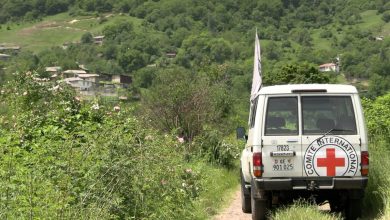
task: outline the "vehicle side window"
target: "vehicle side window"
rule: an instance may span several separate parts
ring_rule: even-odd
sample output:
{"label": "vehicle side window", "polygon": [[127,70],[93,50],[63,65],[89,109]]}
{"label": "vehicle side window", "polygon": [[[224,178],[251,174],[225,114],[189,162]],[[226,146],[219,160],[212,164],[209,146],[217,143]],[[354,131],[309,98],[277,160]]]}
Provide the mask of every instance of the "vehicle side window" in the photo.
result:
{"label": "vehicle side window", "polygon": [[250,103],[252,104],[251,109],[250,125],[250,128],[253,128],[255,124],[256,114],[257,109],[258,97],[257,97]]}
{"label": "vehicle side window", "polygon": [[356,124],[354,110],[350,96],[305,96],[301,98],[302,102],[303,133],[304,134],[323,134],[329,132],[333,134],[350,135],[357,134]]}
{"label": "vehicle side window", "polygon": [[269,97],[268,100],[266,117],[265,130],[265,135],[268,136],[273,136],[271,135],[280,136],[285,135],[289,136],[294,135],[298,135],[298,101],[297,97]]}

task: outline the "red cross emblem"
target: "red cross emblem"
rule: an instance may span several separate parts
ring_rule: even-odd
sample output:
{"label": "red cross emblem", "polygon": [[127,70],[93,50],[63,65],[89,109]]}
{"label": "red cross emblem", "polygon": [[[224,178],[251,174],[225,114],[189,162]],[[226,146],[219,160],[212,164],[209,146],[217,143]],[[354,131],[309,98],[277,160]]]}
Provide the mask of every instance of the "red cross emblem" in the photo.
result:
{"label": "red cross emblem", "polygon": [[341,167],[345,166],[345,158],[336,158],[335,155],[335,149],[333,148],[330,148],[326,149],[326,158],[318,158],[317,161],[317,166],[320,167],[326,167],[327,171],[327,176],[335,176],[336,171],[336,167]]}

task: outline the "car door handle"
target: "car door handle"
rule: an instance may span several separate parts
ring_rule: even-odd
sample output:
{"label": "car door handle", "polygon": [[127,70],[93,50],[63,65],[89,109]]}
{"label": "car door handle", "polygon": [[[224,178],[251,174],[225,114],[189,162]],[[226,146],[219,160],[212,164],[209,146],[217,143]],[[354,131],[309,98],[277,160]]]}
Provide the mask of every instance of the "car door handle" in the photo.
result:
{"label": "car door handle", "polygon": [[288,139],[287,142],[290,143],[294,143],[298,142],[298,139]]}

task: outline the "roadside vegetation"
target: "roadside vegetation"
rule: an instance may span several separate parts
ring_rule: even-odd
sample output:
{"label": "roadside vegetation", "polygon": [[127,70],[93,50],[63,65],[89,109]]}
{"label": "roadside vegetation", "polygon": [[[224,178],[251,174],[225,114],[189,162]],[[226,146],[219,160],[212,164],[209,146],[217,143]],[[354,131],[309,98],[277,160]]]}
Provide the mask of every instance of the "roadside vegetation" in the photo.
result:
{"label": "roadside vegetation", "polygon": [[220,203],[218,198],[238,183],[235,169],[228,170],[222,166],[227,160],[221,159],[227,156],[232,163],[238,154],[235,140],[219,140],[215,147],[231,147],[232,151],[221,151],[215,148],[212,152],[200,145],[212,139],[205,137],[203,141],[192,142],[192,155],[188,156],[188,143],[179,143],[175,134],[158,132],[135,117],[133,106],[121,105],[120,111],[114,110],[113,106],[100,100],[89,102],[80,101],[66,85],[44,82],[33,73],[14,75],[15,79],[1,87],[1,132],[0,171],[0,217],[7,219],[34,219],[52,216],[68,219],[82,218],[103,219],[115,218],[156,219],[203,219],[215,213]]}
{"label": "roadside vegetation", "polygon": [[[236,127],[247,124],[249,95],[253,64],[253,41],[257,27],[262,46],[263,81],[265,85],[293,83],[353,83],[365,98],[364,104],[370,135],[370,179],[366,195],[364,212],[367,218],[390,219],[389,162],[389,122],[390,56],[390,5],[384,1],[305,1],[219,1],[162,0],[158,1],[108,0],[12,1],[0,1],[0,44],[22,46],[20,52],[4,51],[13,57],[6,61],[0,60],[0,219],[37,219],[51,216],[55,218],[130,219],[206,219],[217,212],[224,201],[220,196],[236,188],[239,180],[237,162],[243,143],[235,140],[233,133]],[[81,63],[92,73],[113,75],[122,74],[131,76],[134,82],[125,92],[130,101],[122,102],[97,97],[89,101],[84,101],[64,84],[46,80],[50,76],[43,70],[48,66],[59,66],[63,69],[77,69]],[[324,219],[336,219],[337,215],[320,212],[308,204],[300,202],[288,207],[279,209],[272,215],[276,219],[296,218],[305,220],[308,215]],[[341,73],[322,73],[318,71],[318,64],[340,61]],[[105,35],[103,46],[94,45],[92,36]]]}
{"label": "roadside vegetation", "polygon": [[295,201],[293,205],[283,208],[281,208],[275,211],[272,215],[271,219],[275,220],[294,219],[300,220],[309,219],[330,220],[337,220],[342,219],[340,214],[334,213],[330,213],[327,211],[320,211],[318,210],[318,206],[310,204],[306,201]]}

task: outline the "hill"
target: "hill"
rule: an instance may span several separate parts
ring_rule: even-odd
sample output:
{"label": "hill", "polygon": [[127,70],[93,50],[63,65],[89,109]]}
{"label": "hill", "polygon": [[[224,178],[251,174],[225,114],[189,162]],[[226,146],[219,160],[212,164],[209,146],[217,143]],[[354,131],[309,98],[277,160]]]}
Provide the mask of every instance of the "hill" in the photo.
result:
{"label": "hill", "polygon": [[[239,3],[229,2],[200,2],[167,0],[155,2],[107,1],[103,4],[93,1],[73,1],[70,7],[64,6],[66,0],[55,4],[46,2],[41,7],[29,1],[19,4],[11,2],[4,3],[2,10],[4,10],[0,32],[0,43],[20,45],[26,50],[30,50],[37,54],[53,46],[59,46],[67,42],[79,42],[84,33],[90,32],[94,35],[101,35],[106,28],[122,22],[131,23],[134,29],[129,33],[132,43],[125,39],[110,41],[103,48],[103,54],[113,53],[102,60],[112,60],[119,72],[135,72],[151,64],[166,65],[165,53],[170,52],[178,53],[173,63],[186,67],[198,69],[200,63],[208,62],[207,64],[233,63],[243,72],[250,70],[254,31],[257,27],[263,47],[264,74],[272,75],[287,63],[295,63],[308,62],[314,65],[336,61],[336,57],[341,58],[341,73],[351,82],[355,82],[363,90],[368,90],[367,96],[373,97],[382,94],[390,88],[390,82],[387,72],[388,66],[382,61],[388,61],[388,51],[390,26],[387,22],[388,8],[387,4],[374,1],[352,1],[312,2],[307,0],[293,1],[278,1],[271,3],[266,1],[252,2],[244,1]],[[118,44],[126,44],[132,52],[126,55]],[[152,43],[152,48],[143,50],[145,37]],[[77,62],[95,66],[87,61],[70,58]],[[366,87],[368,79],[379,86]],[[135,55],[143,58],[134,61],[128,60]],[[51,62],[41,65],[55,65]],[[7,7],[16,9],[6,11]],[[28,11],[29,7],[34,16]],[[198,37],[200,33],[204,37]],[[337,77],[344,81],[343,77]]]}
{"label": "hill", "polygon": [[134,26],[138,28],[143,20],[132,17],[109,14],[105,14],[100,17],[92,16],[71,16],[67,13],[63,13],[43,18],[41,21],[29,22],[24,22],[10,23],[4,26],[0,31],[0,41],[2,44],[17,45],[21,46],[25,50],[29,50],[38,53],[46,49],[56,46],[61,46],[65,43],[80,42],[82,35],[88,32],[92,33],[94,35],[99,35],[105,27],[120,22],[130,22],[136,25]]}

